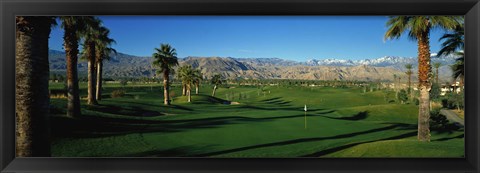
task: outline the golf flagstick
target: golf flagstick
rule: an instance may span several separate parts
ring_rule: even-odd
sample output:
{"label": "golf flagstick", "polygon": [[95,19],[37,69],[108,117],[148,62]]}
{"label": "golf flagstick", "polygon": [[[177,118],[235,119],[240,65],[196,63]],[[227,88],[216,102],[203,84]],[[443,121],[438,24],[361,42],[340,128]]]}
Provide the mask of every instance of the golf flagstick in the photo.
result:
{"label": "golf flagstick", "polygon": [[304,109],[305,114],[304,118],[305,130],[307,127],[307,119],[306,115],[307,111],[307,108],[306,103]]}

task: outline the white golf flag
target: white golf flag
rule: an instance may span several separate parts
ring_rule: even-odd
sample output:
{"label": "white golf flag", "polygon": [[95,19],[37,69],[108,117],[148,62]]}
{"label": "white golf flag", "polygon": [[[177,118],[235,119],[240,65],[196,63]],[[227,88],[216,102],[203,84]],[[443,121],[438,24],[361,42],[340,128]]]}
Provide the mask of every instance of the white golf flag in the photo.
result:
{"label": "white golf flag", "polygon": [[307,106],[305,104],[304,111],[307,112]]}

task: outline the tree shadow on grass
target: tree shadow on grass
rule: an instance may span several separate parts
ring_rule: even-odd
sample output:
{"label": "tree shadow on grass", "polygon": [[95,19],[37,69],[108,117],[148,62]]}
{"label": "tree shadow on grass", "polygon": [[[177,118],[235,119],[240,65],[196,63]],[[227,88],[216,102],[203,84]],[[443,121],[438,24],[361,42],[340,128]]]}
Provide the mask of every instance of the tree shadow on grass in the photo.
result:
{"label": "tree shadow on grass", "polygon": [[457,136],[451,137],[442,138],[434,140],[432,141],[445,141],[453,139],[459,139],[464,138],[464,134],[462,134]]}
{"label": "tree shadow on grass", "polygon": [[267,102],[281,99],[281,97],[275,97],[273,98],[272,98],[261,100],[261,102]]}
{"label": "tree shadow on grass", "polygon": [[276,98],[267,99],[260,101],[262,102],[270,105],[279,106],[291,106],[291,104],[289,104],[293,101],[286,101],[284,100],[280,97],[274,97]]}
{"label": "tree shadow on grass", "polygon": [[[54,137],[103,137],[117,135],[123,135],[133,133],[141,133],[162,132],[166,133],[179,132],[190,130],[209,128],[216,128],[227,125],[246,123],[254,123],[284,119],[304,117],[304,114],[291,115],[285,116],[277,116],[256,118],[237,116],[228,116],[193,119],[169,120],[151,120],[142,118],[106,117],[85,114],[77,118],[71,118],[59,116],[52,116],[51,118],[52,130]],[[321,116],[319,115],[311,115],[314,116]]]}
{"label": "tree shadow on grass", "polygon": [[110,102],[117,102],[129,104],[134,104],[144,106],[154,107],[156,108],[160,107],[164,108],[165,107],[169,107],[182,110],[189,111],[194,111],[194,109],[179,105],[173,104],[169,105],[159,104],[158,105],[143,103],[139,102],[135,102],[119,100],[110,100]]}
{"label": "tree shadow on grass", "polygon": [[367,118],[368,116],[368,111],[363,111],[361,112],[360,112],[352,116],[346,117],[334,117],[324,116],[324,117],[332,119],[343,120],[355,121],[359,120],[363,120]]}
{"label": "tree shadow on grass", "polygon": [[[320,112],[313,115],[321,115],[328,114],[338,111],[336,110],[327,110],[329,111]],[[329,118],[331,117],[324,116],[323,117]]]}
{"label": "tree shadow on grass", "polygon": [[178,147],[174,148],[165,150],[159,149],[155,150],[151,150],[143,152],[127,155],[127,157],[173,157],[184,156],[192,152],[186,147]]}
{"label": "tree shadow on grass", "polygon": [[[242,108],[250,109],[263,110],[278,110],[291,111],[295,111],[304,112],[303,107],[283,107],[285,106],[277,107],[262,107],[250,105],[243,105],[239,107]],[[308,112],[313,112],[325,110],[326,109],[308,109]]]}
{"label": "tree shadow on grass", "polygon": [[303,157],[318,157],[326,155],[332,153],[342,150],[350,148],[358,145],[375,142],[388,140],[392,140],[405,138],[414,136],[418,135],[417,134],[416,130],[415,132],[411,132],[403,134],[396,136],[391,137],[382,139],[374,140],[363,142],[359,142],[345,145],[328,149],[324,150],[314,153],[306,155],[300,156]]}
{"label": "tree shadow on grass", "polygon": [[272,147],[286,145],[296,144],[306,142],[312,142],[326,140],[340,139],[344,138],[348,138],[356,136],[361,135],[389,130],[395,129],[399,127],[403,127],[405,125],[401,124],[393,124],[395,125],[391,125],[384,127],[378,128],[364,131],[345,134],[327,137],[305,138],[291,140],[278,142],[263,144],[244,147],[227,150],[213,152],[196,155],[197,156],[202,157],[218,155],[248,150],[252,149],[256,149],[266,147]]}
{"label": "tree shadow on grass", "polygon": [[215,146],[216,145],[208,145],[200,147],[192,145],[188,146],[185,146],[177,147],[169,149],[158,149],[154,148],[151,150],[146,151],[127,155],[127,157],[188,157],[194,153],[198,153],[203,151],[208,150]]}
{"label": "tree shadow on grass", "polygon": [[164,114],[157,111],[146,110],[140,107],[136,106],[127,106],[130,108],[128,108],[124,106],[104,105],[98,105],[94,106],[89,106],[84,108],[88,110],[94,111],[112,114],[128,116],[137,117],[151,117],[164,115]]}
{"label": "tree shadow on grass", "polygon": [[170,132],[179,132],[194,129],[215,128],[224,125],[237,123],[231,119],[214,119],[203,121],[167,122],[136,119],[129,119],[113,118],[93,116],[85,115],[81,115],[83,116],[75,119],[71,118],[56,116],[51,117],[52,131],[53,137],[80,137],[89,138],[104,137],[118,135],[124,135],[133,133]]}

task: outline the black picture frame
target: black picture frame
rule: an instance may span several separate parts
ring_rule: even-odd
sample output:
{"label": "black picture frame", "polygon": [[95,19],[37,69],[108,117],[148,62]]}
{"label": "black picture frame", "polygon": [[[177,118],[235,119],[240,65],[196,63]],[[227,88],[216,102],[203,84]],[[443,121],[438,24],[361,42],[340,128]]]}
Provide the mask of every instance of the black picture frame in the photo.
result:
{"label": "black picture frame", "polygon": [[[473,172],[479,172],[480,167],[479,120],[479,86],[480,76],[478,71],[480,54],[480,5],[479,0],[206,0],[202,1],[196,0],[107,0],[103,1],[87,0],[70,0],[66,1],[56,0],[0,0],[1,17],[0,78],[0,168],[1,172],[144,172],[324,172]],[[336,159],[332,158],[246,159],[194,158],[15,158],[15,36],[15,15],[465,15],[466,36],[465,41],[466,70],[465,91],[466,101],[465,108],[465,158],[437,158],[433,159],[393,158],[370,158],[362,159],[340,158]]]}

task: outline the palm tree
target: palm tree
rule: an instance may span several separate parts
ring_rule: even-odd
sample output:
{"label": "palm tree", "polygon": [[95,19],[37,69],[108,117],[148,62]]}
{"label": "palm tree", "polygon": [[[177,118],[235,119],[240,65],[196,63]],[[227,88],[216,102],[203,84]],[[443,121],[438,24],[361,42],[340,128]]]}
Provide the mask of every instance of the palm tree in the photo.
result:
{"label": "palm tree", "polygon": [[457,53],[456,54],[461,57],[459,58],[457,58],[456,63],[450,66],[453,72],[452,76],[456,81],[456,79],[460,79],[459,87],[461,91],[464,81],[464,77],[465,73],[464,66],[464,54],[463,52],[459,52]]}
{"label": "palm tree", "polygon": [[215,85],[214,86],[212,94],[213,98],[215,95],[215,93],[218,85],[222,84],[223,82],[221,78],[222,78],[222,76],[218,74],[214,75],[211,79],[211,84]]}
{"label": "palm tree", "polygon": [[156,51],[153,55],[154,61],[153,60],[153,65],[159,67],[160,69],[156,72],[163,74],[164,94],[164,104],[166,105],[170,105],[169,90],[169,76],[172,71],[173,73],[173,67],[178,65],[178,60],[176,56],[177,55],[176,50],[177,49],[173,48],[168,44],[161,44],[160,49],[159,48],[155,48],[155,52]]}
{"label": "palm tree", "polygon": [[181,67],[180,66],[178,73],[177,73],[180,78],[179,78],[186,87],[186,94],[188,97],[188,102],[191,102],[191,86],[195,79],[195,71],[192,67],[191,65],[185,65]]}
{"label": "palm tree", "polygon": [[398,88],[399,86],[398,90],[401,90],[401,76],[399,76],[397,77],[398,81]]}
{"label": "palm tree", "polygon": [[64,47],[66,54],[67,72],[67,89],[68,95],[67,112],[67,116],[72,117],[77,117],[81,115],[80,108],[79,90],[78,81],[78,73],[77,69],[78,53],[78,42],[81,35],[85,33],[87,21],[94,18],[90,16],[61,16],[60,19],[62,23],[61,26],[64,30]]}
{"label": "palm tree", "polygon": [[385,35],[385,39],[398,39],[404,32],[408,31],[408,36],[409,38],[418,42],[418,73],[420,96],[418,124],[418,135],[417,137],[419,141],[430,141],[430,133],[429,126],[430,110],[429,105],[430,101],[429,92],[431,88],[431,83],[429,82],[431,69],[430,64],[430,51],[429,38],[430,30],[436,28],[441,28],[449,30],[454,29],[459,25],[460,17],[456,16],[395,16],[388,19],[387,23],[388,29]]}
{"label": "palm tree", "polygon": [[[177,74],[177,79],[181,80],[182,79],[182,76],[180,75],[184,74],[187,69],[185,69],[189,66],[183,65],[185,66],[181,66],[176,70],[178,71]],[[186,86],[187,84],[182,81],[181,81],[182,83],[182,96],[185,96],[186,94],[186,90],[187,86]]]}
{"label": "palm tree", "polygon": [[95,78],[96,50],[96,46],[100,34],[101,20],[95,17],[91,20],[85,21],[87,22],[86,29],[86,33],[82,36],[84,37],[84,41],[82,53],[82,58],[87,60],[88,81],[88,85],[87,92],[88,90],[87,99],[87,104],[92,105],[97,105],[96,97],[95,92],[96,91],[94,82],[96,81]]}
{"label": "palm tree", "polygon": [[393,74],[393,76],[394,80],[393,78],[394,89],[396,92],[397,88],[396,83],[397,79],[397,75],[395,74]]}
{"label": "palm tree", "polygon": [[462,22],[454,28],[454,30],[443,35],[439,40],[439,41],[443,41],[441,50],[438,52],[438,56],[446,56],[456,52],[460,50],[460,51],[464,50],[464,26],[463,22]]}
{"label": "palm tree", "polygon": [[115,43],[115,40],[109,38],[109,35],[110,31],[105,27],[101,27],[100,30],[100,34],[97,41],[96,48],[96,59],[97,67],[96,65],[97,70],[96,85],[96,97],[94,97],[98,100],[101,100],[102,82],[103,74],[103,60],[109,60],[112,53],[117,54],[117,51],[110,46]]}
{"label": "palm tree", "polygon": [[464,47],[464,23],[461,23],[461,24],[457,26],[454,30],[454,31],[444,34],[439,40],[440,41],[444,40],[443,41],[441,50],[437,53],[440,55],[444,55],[444,56],[452,54],[459,56],[456,60],[455,64],[451,66],[453,73],[453,78],[455,79],[460,78],[460,85],[461,83],[460,89],[463,84],[464,76],[465,73],[464,68],[464,51],[463,53]]}
{"label": "palm tree", "polygon": [[203,75],[199,69],[195,69],[197,70],[194,70],[194,82],[196,89],[196,95],[200,94],[199,93],[199,86],[202,79],[203,81]]}
{"label": "palm tree", "polygon": [[408,92],[410,95],[411,91],[411,77],[413,73],[412,68],[413,67],[412,64],[405,64],[405,68],[408,70],[404,73],[406,73],[408,77]]}
{"label": "palm tree", "polygon": [[16,88],[15,92],[16,114],[16,157],[35,157],[39,156],[46,157],[50,157],[50,146],[49,121],[48,117],[49,113],[49,94],[48,85],[49,76],[48,43],[52,25],[56,25],[54,17],[43,16],[39,17],[21,16],[16,16],[16,36],[15,71],[15,84]]}
{"label": "palm tree", "polygon": [[437,63],[433,63],[433,65],[436,70],[435,76],[436,80],[435,78],[436,81],[435,81],[438,85],[439,81],[439,68],[440,68],[442,64],[439,62],[435,62]]}

